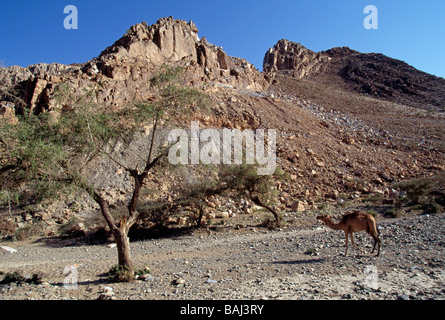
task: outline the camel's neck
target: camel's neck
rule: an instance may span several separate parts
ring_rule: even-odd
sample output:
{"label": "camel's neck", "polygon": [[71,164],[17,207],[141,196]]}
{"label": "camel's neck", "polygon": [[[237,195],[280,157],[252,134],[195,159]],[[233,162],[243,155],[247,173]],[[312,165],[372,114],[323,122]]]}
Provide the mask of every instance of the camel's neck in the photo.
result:
{"label": "camel's neck", "polygon": [[333,223],[330,219],[325,222],[328,227],[334,230],[341,230],[342,228],[341,223]]}

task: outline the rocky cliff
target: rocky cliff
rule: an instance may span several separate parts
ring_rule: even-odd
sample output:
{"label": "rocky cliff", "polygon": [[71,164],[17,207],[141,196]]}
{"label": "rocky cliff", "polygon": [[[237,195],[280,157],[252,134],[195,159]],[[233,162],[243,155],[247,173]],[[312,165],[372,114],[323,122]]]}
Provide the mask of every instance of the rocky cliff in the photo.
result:
{"label": "rocky cliff", "polygon": [[0,93],[0,101],[9,101],[8,108],[14,104],[16,109],[27,106],[37,113],[46,110],[56,110],[70,102],[60,100],[60,92],[69,90],[71,95],[82,96],[86,91],[93,94],[93,102],[108,107],[121,107],[139,100],[148,99],[151,94],[148,81],[162,64],[175,64],[184,67],[187,82],[193,85],[199,85],[205,82],[215,86],[226,86],[246,90],[264,90],[267,86],[267,82],[254,66],[245,60],[228,56],[223,49],[208,42],[205,37],[199,39],[197,26],[191,21],[187,22],[170,18],[159,19],[155,25],[148,26],[145,22],[132,26],[123,37],[107,48],[96,58],[83,64],[65,66],[60,64],[38,64],[25,68],[14,66],[0,70],[0,82],[4,89]]}
{"label": "rocky cliff", "polygon": [[284,71],[296,78],[304,78],[311,74],[318,72],[322,68],[326,66],[331,59],[327,54],[314,52],[297,43],[282,39],[272,48],[267,51],[264,58],[263,69],[265,72]]}

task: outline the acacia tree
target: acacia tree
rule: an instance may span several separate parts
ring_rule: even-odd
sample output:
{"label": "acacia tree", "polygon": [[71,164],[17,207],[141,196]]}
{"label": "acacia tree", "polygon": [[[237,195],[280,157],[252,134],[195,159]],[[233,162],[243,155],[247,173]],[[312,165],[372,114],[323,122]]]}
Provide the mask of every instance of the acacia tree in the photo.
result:
{"label": "acacia tree", "polygon": [[[126,279],[131,280],[134,273],[134,266],[132,261],[128,233],[130,229],[139,219],[138,203],[143,185],[152,169],[164,158],[168,155],[168,147],[157,147],[155,138],[159,131],[161,121],[187,111],[204,107],[208,101],[206,95],[196,90],[187,88],[180,83],[182,68],[163,66],[158,74],[150,80],[150,85],[159,98],[154,102],[137,103],[134,107],[120,112],[110,113],[98,112],[98,106],[94,105],[88,97],[93,92],[85,92],[84,96],[67,107],[55,118],[51,113],[34,114],[26,110],[16,125],[0,124],[0,147],[2,154],[0,166],[0,178],[4,189],[10,190],[14,189],[21,194],[32,193],[37,201],[55,198],[74,189],[85,190],[99,206],[100,211],[116,241],[118,254],[118,264],[127,274]],[[127,172],[132,179],[131,194],[126,213],[116,220],[110,213],[110,205],[101,192],[85,173],[91,161],[98,157],[105,157]],[[132,136],[140,128],[151,122],[151,129],[147,149],[143,155],[138,154],[139,164],[130,166],[117,156],[112,147],[118,143],[128,147]]]}
{"label": "acacia tree", "polygon": [[196,225],[200,227],[204,213],[208,204],[208,198],[215,196],[221,196],[235,198],[245,198],[249,199],[255,204],[265,209],[273,214],[275,220],[274,225],[280,228],[281,224],[281,215],[275,208],[275,200],[277,196],[277,191],[274,186],[276,180],[282,180],[287,178],[287,174],[277,168],[275,172],[271,175],[258,175],[258,165],[244,164],[239,165],[221,165],[213,167],[203,167],[199,179],[196,179],[195,183],[188,183],[178,190],[179,195],[174,204],[165,207],[169,210],[186,207],[192,208],[196,215]]}
{"label": "acacia tree", "polygon": [[281,225],[281,215],[274,207],[275,201],[277,194],[274,184],[275,180],[286,179],[287,175],[282,170],[277,168],[272,175],[258,175],[257,171],[257,166],[253,165],[241,164],[243,165],[229,166],[225,166],[223,170],[220,173],[220,181],[228,190],[232,190],[241,196],[247,196],[252,202],[273,214],[275,221],[275,225],[279,228]]}

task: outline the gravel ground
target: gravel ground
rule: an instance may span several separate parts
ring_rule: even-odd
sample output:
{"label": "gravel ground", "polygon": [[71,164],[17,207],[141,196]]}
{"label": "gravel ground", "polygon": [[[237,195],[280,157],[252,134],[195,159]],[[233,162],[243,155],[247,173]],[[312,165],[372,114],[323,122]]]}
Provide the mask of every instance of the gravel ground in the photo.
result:
{"label": "gravel ground", "polygon": [[[39,284],[18,284],[0,285],[0,299],[97,299],[105,292],[105,296],[117,299],[180,300],[296,299],[445,299],[445,234],[444,230],[445,214],[408,217],[378,221],[380,236],[383,244],[379,258],[369,254],[373,243],[370,237],[363,232],[355,235],[356,243],[369,253],[364,255],[351,246],[348,256],[344,257],[344,232],[330,230],[320,223],[298,228],[273,231],[255,228],[248,228],[231,232],[196,232],[191,235],[174,238],[132,242],[132,255],[137,268],[150,267],[150,276],[130,283],[110,283],[107,279],[107,272],[116,262],[116,248],[109,248],[106,244],[96,245],[81,245],[64,241],[51,243],[39,241],[0,244],[19,250],[14,253],[0,253],[0,271],[4,273],[20,270],[25,275],[41,272],[43,282]],[[63,284],[77,276],[77,286],[69,287]],[[66,266],[79,265],[70,272]]]}

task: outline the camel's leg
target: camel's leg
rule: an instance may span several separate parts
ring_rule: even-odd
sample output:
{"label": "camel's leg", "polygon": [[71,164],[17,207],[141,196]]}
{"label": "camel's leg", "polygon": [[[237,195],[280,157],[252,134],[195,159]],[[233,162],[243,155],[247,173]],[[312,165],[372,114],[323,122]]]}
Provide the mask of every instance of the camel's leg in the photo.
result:
{"label": "camel's leg", "polygon": [[374,253],[377,243],[377,238],[374,236],[372,236],[374,240],[374,243],[373,248],[371,252],[371,254]]}
{"label": "camel's leg", "polygon": [[374,252],[377,244],[378,246],[378,248],[376,256],[379,256],[381,242],[377,234],[373,233],[370,233],[370,234],[373,238],[374,239],[374,243],[373,250],[372,249],[371,253],[375,253]]}
{"label": "camel's leg", "polygon": [[378,244],[378,248],[376,256],[379,256],[380,250],[381,242],[379,238],[377,238]]}
{"label": "camel's leg", "polygon": [[375,241],[374,246],[374,247],[371,253],[373,253],[376,245],[378,245],[377,252],[376,256],[380,256],[379,255],[380,250],[381,242],[378,236],[373,236]]}
{"label": "camel's leg", "polygon": [[349,238],[348,234],[348,231],[345,231],[345,244],[346,248],[345,252],[345,256],[347,256],[348,248],[348,236]]}
{"label": "camel's leg", "polygon": [[357,246],[354,242],[353,236],[353,232],[351,231],[350,230],[351,241],[353,246],[363,253],[365,253],[364,250],[363,250]]}

